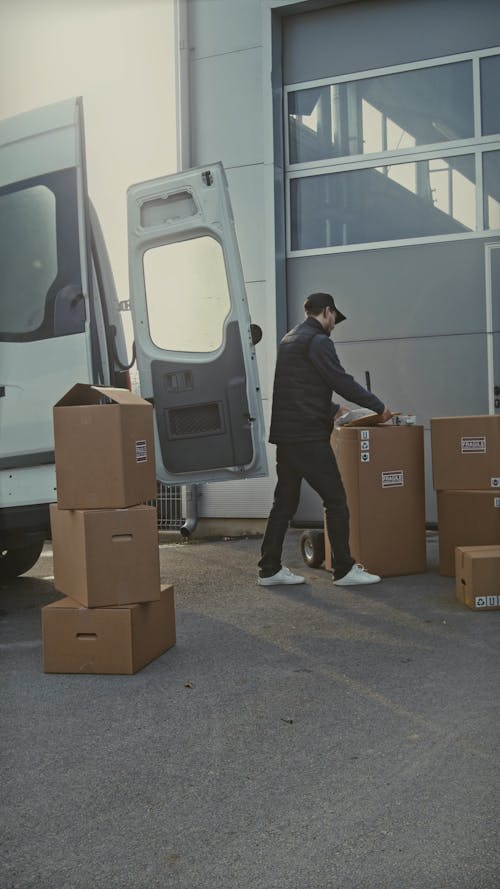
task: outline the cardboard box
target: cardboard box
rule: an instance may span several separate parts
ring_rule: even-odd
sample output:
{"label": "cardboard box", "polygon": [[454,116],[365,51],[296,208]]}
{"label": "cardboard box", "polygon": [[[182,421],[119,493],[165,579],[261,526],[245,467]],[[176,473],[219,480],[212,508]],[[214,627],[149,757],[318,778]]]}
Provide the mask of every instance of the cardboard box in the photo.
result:
{"label": "cardboard box", "polygon": [[55,504],[50,505],[50,515],[53,548],[54,582],[55,589],[89,608],[158,600],[160,596],[160,572],[156,508],[144,505],[114,510],[62,510]]}
{"label": "cardboard box", "polygon": [[500,546],[488,546],[484,547],[457,547],[455,552],[456,576],[456,597],[471,609],[476,610],[489,610],[500,609]]}
{"label": "cardboard box", "polygon": [[53,408],[54,427],[57,499],[60,508],[72,509],[122,508],[135,505],[156,497],[156,477],[154,447],[153,410],[149,403],[127,390],[81,384],[76,384]]}
{"label": "cardboard box", "polygon": [[[333,431],[332,444],[346,491],[350,517],[350,545],[353,558],[364,565],[369,571],[385,576],[421,573],[426,571],[426,549],[423,426],[383,426],[368,428],[339,427]],[[327,535],[325,541],[325,566],[331,569],[331,554]]]}
{"label": "cardboard box", "polygon": [[461,547],[495,545],[500,544],[500,494],[495,494],[489,491],[439,491],[437,495],[439,546],[439,566],[440,574],[446,576],[455,576],[455,547]]}
{"label": "cardboard box", "polygon": [[431,435],[433,482],[435,490],[500,490],[500,415],[481,415],[475,416],[431,418]]}
{"label": "cardboard box", "polygon": [[42,607],[43,670],[50,673],[133,674],[174,645],[176,640],[173,585],[161,589],[160,600],[153,602],[114,607],[88,609],[68,597]]}

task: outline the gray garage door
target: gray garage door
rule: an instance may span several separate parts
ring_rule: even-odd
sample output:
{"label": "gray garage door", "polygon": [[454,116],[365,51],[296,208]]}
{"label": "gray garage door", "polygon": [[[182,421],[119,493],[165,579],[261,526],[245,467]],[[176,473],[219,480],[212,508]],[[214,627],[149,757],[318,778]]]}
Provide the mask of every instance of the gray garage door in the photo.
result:
{"label": "gray garage door", "polygon": [[[354,2],[283,19],[283,127],[287,255],[286,283],[288,327],[301,320],[303,299],[311,290],[332,290],[348,318],[335,337],[341,361],[362,383],[368,370],[373,390],[394,409],[415,413],[426,429],[428,521],[435,521],[435,504],[430,482],[429,417],[439,415],[485,413],[493,409],[495,348],[498,343],[498,314],[491,311],[492,266],[499,252],[488,247],[500,242],[500,5],[490,0],[448,2],[444,0]],[[321,520],[320,504],[314,494],[305,490],[297,518],[302,524]]]}

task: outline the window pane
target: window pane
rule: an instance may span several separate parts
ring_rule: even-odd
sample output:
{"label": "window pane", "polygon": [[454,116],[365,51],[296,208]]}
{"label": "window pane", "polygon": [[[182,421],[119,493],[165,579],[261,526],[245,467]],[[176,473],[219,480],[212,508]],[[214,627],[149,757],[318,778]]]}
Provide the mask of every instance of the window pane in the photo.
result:
{"label": "window pane", "polygon": [[150,333],[152,341],[161,348],[174,351],[184,351],[204,353],[216,350],[223,343],[223,324],[230,310],[230,300],[222,248],[214,238],[205,236],[199,238],[149,249],[144,256],[144,268],[146,295]]}
{"label": "window pane", "polygon": [[357,80],[352,82],[306,89],[288,93],[288,106],[290,163],[298,163],[358,154],[397,150],[474,136],[472,72],[472,62],[463,62]]}
{"label": "window pane", "polygon": [[306,177],[291,180],[292,249],[296,250],[466,232],[475,229],[475,164],[473,155],[467,155],[409,163],[386,165],[375,168]]}
{"label": "window pane", "polygon": [[85,301],[82,291],[80,245],[78,215],[77,178],[74,167],[44,175],[35,180],[22,181],[3,186],[0,190],[0,341],[34,341],[82,332],[85,328],[86,316]]}
{"label": "window pane", "polygon": [[484,227],[487,229],[500,229],[500,151],[490,151],[483,154],[483,188],[484,210]]}
{"label": "window pane", "polygon": [[0,265],[1,271],[0,330],[5,334],[24,334],[37,330],[44,321],[47,292],[57,273],[56,202],[54,193],[42,184],[0,195]]}
{"label": "window pane", "polygon": [[482,121],[482,131],[483,135],[487,135],[500,133],[500,55],[482,59],[480,64],[481,68],[481,99]]}

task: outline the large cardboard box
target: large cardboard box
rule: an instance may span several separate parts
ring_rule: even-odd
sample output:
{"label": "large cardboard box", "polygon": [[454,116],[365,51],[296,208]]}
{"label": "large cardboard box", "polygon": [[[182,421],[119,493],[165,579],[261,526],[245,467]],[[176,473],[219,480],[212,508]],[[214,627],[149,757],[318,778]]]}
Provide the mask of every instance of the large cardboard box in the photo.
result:
{"label": "large cardboard box", "polygon": [[489,610],[500,609],[500,546],[488,546],[484,547],[457,547],[455,553],[456,575],[456,597],[471,609],[476,610]]}
{"label": "large cardboard box", "polygon": [[[423,426],[384,426],[368,428],[337,427],[332,434],[332,445],[346,491],[350,517],[350,545],[353,558],[364,565],[369,571],[385,576],[426,572],[426,558]],[[325,542],[325,563],[327,568],[331,567],[331,554],[327,536]]]}
{"label": "large cardboard box", "polygon": [[481,415],[475,416],[431,418],[431,435],[433,482],[435,490],[500,490],[500,415]]}
{"label": "large cardboard box", "polygon": [[495,494],[489,491],[439,491],[437,495],[439,546],[439,566],[440,574],[446,576],[455,576],[455,547],[496,545],[500,543],[500,494]]}
{"label": "large cardboard box", "polygon": [[122,508],[135,505],[156,497],[156,477],[154,447],[153,410],[150,404],[128,390],[82,384],[77,384],[58,401],[53,410],[54,426],[57,499],[60,508],[72,509]]}
{"label": "large cardboard box", "polygon": [[50,673],[133,674],[174,645],[176,640],[173,585],[162,589],[159,601],[124,606],[88,609],[69,598],[56,601],[42,609],[43,670]]}
{"label": "large cardboard box", "polygon": [[50,515],[53,548],[54,582],[55,589],[89,608],[158,600],[160,596],[160,572],[156,508],[151,506],[141,505],[124,509],[71,510],[61,509],[55,504],[50,505]]}

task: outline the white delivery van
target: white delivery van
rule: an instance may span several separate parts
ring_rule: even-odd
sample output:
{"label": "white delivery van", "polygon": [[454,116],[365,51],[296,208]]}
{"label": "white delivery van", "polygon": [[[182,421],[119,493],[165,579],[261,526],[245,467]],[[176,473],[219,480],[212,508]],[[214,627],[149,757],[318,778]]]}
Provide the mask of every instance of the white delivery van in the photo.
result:
{"label": "white delivery van", "polygon": [[[99,222],[87,195],[82,100],[75,98],[0,122],[0,581],[15,577],[32,568],[50,531],[47,505],[56,499],[52,417],[53,404],[77,381],[123,387],[128,385],[127,355],[115,286]],[[254,341],[259,337],[250,320],[225,174],[220,163],[132,186],[128,193],[130,299],[141,394],[155,406],[157,478],[167,484],[190,484],[260,476],[267,474],[263,418]]]}

